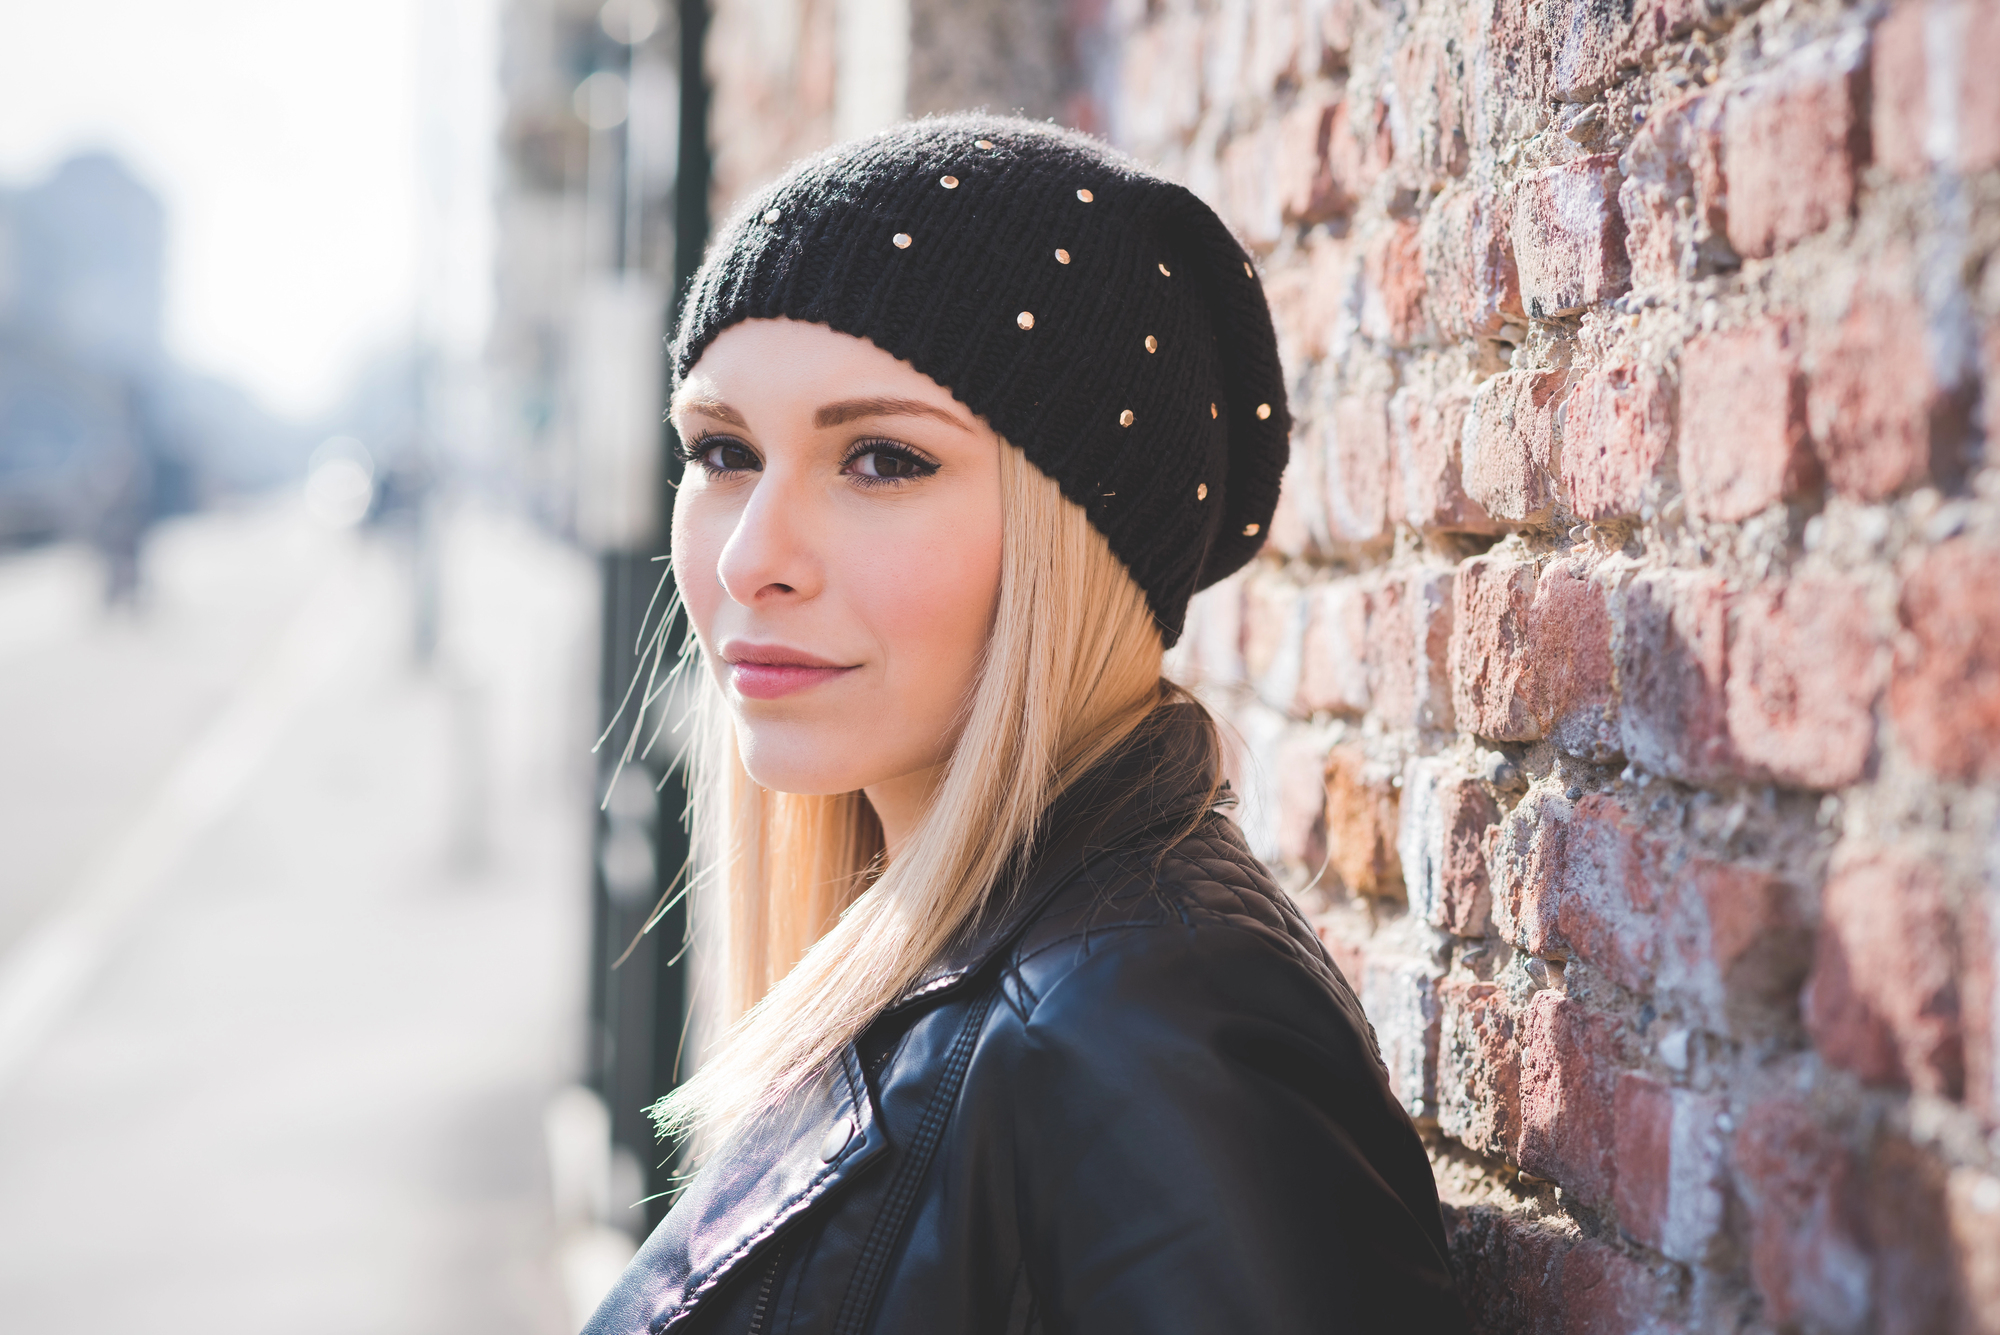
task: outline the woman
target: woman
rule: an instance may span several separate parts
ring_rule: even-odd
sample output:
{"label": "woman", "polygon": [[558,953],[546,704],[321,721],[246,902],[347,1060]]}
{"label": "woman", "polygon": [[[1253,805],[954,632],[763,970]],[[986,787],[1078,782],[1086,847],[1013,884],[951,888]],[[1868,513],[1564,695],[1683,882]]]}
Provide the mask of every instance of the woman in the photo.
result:
{"label": "woman", "polygon": [[707,738],[698,746],[695,817],[721,983],[710,1003],[732,1027],[658,1112],[664,1132],[695,1137],[700,1171],[587,1328],[591,1333],[1461,1330],[1429,1162],[1387,1082],[1355,995],[1224,815],[1215,723],[1159,673],[1194,592],[1249,561],[1275,506],[1289,423],[1268,310],[1246,255],[1204,204],[1078,136],[1011,119],[921,121],[806,162],[755,201],[719,242],[693,285],[676,342],[673,418],[689,460],[674,516],[675,578],[695,632]]}

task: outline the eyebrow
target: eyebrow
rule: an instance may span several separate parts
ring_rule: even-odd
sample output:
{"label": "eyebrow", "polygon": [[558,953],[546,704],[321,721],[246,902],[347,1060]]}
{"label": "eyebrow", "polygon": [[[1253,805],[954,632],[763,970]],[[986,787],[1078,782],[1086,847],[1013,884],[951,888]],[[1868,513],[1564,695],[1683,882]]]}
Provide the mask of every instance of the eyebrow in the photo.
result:
{"label": "eyebrow", "polygon": [[748,422],[741,414],[724,402],[711,399],[684,399],[673,405],[672,412],[696,413],[716,419],[747,430]]}
{"label": "eyebrow", "polygon": [[815,425],[822,428],[836,426],[858,419],[872,417],[928,417],[965,430],[969,429],[962,419],[950,411],[919,400],[888,397],[873,397],[839,401],[822,406],[815,413]]}

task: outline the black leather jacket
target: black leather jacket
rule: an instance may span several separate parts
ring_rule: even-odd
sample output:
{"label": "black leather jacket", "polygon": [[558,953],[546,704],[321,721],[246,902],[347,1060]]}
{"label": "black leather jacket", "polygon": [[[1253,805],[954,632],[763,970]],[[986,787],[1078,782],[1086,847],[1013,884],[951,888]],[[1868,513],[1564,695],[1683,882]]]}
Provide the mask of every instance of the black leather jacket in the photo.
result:
{"label": "black leather jacket", "polygon": [[1055,806],[1022,889],[872,1026],[822,1078],[718,1151],[649,1239],[587,1327],[586,1335],[686,1332],[948,1335],[958,1332],[1462,1332],[1431,1168],[1410,1119],[1392,1094],[1360,1005],[1307,924],[1244,846],[1234,825],[1213,811],[1199,717],[1182,705],[1169,706]]}

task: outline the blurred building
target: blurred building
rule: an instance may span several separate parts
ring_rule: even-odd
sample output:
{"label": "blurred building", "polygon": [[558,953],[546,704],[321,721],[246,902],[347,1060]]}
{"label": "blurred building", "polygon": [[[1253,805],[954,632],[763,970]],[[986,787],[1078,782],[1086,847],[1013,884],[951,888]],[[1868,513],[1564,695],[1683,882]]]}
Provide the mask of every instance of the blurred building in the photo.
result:
{"label": "blurred building", "polygon": [[162,323],[167,216],[159,198],[118,159],[106,153],[74,155],[31,188],[0,191],[0,545],[67,537],[94,541],[119,561],[132,559],[140,536],[153,519],[193,507],[208,496],[265,485],[295,470],[297,441],[237,389],[182,369],[165,352]]}

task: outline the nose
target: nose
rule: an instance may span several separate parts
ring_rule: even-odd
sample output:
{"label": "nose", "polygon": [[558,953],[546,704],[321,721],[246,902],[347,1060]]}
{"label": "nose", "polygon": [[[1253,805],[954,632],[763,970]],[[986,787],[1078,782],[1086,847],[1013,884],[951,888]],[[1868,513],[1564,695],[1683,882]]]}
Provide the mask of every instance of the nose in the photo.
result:
{"label": "nose", "polygon": [[785,477],[782,469],[767,469],[751,490],[718,560],[718,578],[731,599],[746,608],[779,600],[806,600],[819,593],[823,574],[811,535],[810,498]]}

